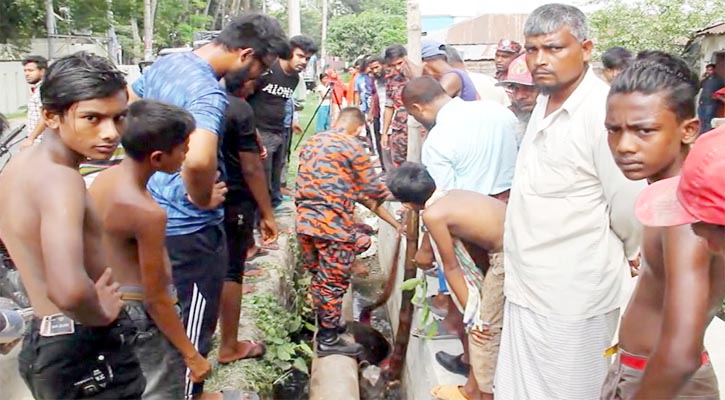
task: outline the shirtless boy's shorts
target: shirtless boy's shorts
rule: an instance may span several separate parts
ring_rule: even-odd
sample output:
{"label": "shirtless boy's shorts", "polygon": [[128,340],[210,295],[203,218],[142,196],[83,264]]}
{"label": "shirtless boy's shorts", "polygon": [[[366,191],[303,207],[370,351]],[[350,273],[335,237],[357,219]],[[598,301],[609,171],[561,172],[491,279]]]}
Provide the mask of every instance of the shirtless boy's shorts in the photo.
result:
{"label": "shirtless boy's shorts", "polygon": [[37,318],[33,319],[23,341],[22,349],[18,357],[20,374],[35,399],[41,400],[72,399],[140,399],[144,391],[145,381],[139,362],[129,343],[135,334],[135,330],[129,319],[124,315],[108,327],[90,327],[75,323],[73,333],[47,337],[40,334],[41,319]]}
{"label": "shirtless boy's shorts", "polygon": [[503,291],[504,279],[503,253],[490,253],[489,258],[489,267],[484,279],[481,293],[480,312],[481,320],[490,324],[490,332],[494,335],[492,339],[480,344],[475,341],[470,333],[468,334],[470,364],[480,391],[487,393],[493,393],[493,384],[501,337],[501,330],[503,323],[504,295]]}

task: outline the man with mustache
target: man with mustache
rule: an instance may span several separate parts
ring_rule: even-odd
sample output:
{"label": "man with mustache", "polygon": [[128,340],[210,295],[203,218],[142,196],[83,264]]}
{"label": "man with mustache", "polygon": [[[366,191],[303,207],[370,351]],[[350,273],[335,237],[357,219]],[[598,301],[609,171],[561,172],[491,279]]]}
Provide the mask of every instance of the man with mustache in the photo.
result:
{"label": "man with mustache", "polygon": [[636,195],[645,186],[643,181],[628,181],[617,167],[608,148],[604,119],[608,86],[596,76],[590,65],[593,43],[588,38],[586,17],[581,10],[569,5],[549,4],[538,8],[530,14],[525,25],[526,60],[536,85],[542,90],[521,145],[506,215],[504,236],[505,288],[506,301],[500,349],[495,381],[497,399],[597,399],[607,371],[607,359],[601,355],[610,344],[618,321],[623,279],[628,269],[627,260],[637,260],[641,233],[632,213]]}

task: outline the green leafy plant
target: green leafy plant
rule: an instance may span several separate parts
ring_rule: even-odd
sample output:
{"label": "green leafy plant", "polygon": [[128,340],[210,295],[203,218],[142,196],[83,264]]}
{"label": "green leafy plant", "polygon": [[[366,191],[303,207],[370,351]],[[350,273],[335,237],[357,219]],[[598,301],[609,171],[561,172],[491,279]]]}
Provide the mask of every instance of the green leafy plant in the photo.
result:
{"label": "green leafy plant", "polygon": [[421,317],[420,324],[417,330],[421,332],[425,332],[425,338],[430,339],[438,333],[438,325],[435,319],[431,318],[431,314],[430,305],[426,298],[427,290],[427,280],[424,276],[421,277],[409,279],[403,282],[400,287],[402,291],[414,290],[415,292],[411,302],[421,308]]}

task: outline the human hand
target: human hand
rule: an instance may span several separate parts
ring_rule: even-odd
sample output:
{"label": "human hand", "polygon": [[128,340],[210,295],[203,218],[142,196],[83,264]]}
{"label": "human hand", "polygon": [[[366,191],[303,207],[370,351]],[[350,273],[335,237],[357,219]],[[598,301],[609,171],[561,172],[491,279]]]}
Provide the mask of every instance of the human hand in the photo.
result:
{"label": "human hand", "polygon": [[124,303],[121,298],[121,294],[119,290],[120,284],[112,281],[112,272],[111,268],[106,268],[94,285],[102,312],[102,317],[101,326],[106,326],[116,320],[124,305]]}
{"label": "human hand", "polygon": [[630,272],[632,277],[636,277],[639,275],[639,271],[641,264],[641,256],[638,254],[636,258],[632,260],[628,260],[628,261],[630,268]]}
{"label": "human hand", "polygon": [[296,134],[298,134],[302,133],[303,130],[301,126],[297,122],[293,122],[291,126],[292,131]]}
{"label": "human hand", "polygon": [[213,186],[211,194],[209,200],[206,204],[198,204],[194,202],[190,195],[187,194],[187,198],[189,202],[190,202],[199,208],[205,210],[213,210],[219,207],[225,200],[228,189],[225,182],[221,181],[217,181],[220,177],[220,173],[221,172],[217,171],[215,177],[216,182]]}
{"label": "human hand", "polygon": [[381,136],[380,143],[381,147],[386,150],[390,149],[389,148],[389,135],[385,133],[384,132]]}
{"label": "human hand", "polygon": [[31,147],[34,145],[34,140],[29,139],[31,138],[27,138],[23,140],[20,145],[20,149],[21,151]]}
{"label": "human hand", "polygon": [[407,56],[403,59],[405,60],[405,65],[403,69],[404,74],[409,78],[419,77],[423,75],[423,66],[413,61]]}
{"label": "human hand", "polygon": [[259,224],[259,229],[262,239],[263,243],[268,243],[276,241],[278,237],[278,227],[275,220],[273,216],[268,217],[261,217]]}
{"label": "human hand", "polygon": [[469,331],[469,334],[475,343],[482,345],[486,342],[492,340],[494,335],[491,330],[489,325],[484,325],[481,329],[475,328],[475,327]]}
{"label": "human hand", "polygon": [[212,371],[212,367],[209,361],[202,356],[197,352],[190,358],[185,358],[184,361],[187,367],[190,371],[189,374],[189,378],[192,382],[196,383],[200,383],[204,381],[206,377],[208,377]]}
{"label": "human hand", "polygon": [[268,154],[267,150],[265,146],[260,146],[260,159],[263,160],[267,159],[268,158]]}

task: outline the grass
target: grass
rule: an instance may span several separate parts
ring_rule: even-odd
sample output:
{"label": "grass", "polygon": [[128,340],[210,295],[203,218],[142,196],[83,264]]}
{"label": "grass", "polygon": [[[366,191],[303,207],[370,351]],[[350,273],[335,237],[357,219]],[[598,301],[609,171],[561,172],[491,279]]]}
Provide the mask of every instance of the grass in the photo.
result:
{"label": "grass", "polygon": [[10,113],[6,114],[5,116],[8,120],[20,118],[26,118],[27,114],[27,112],[25,111],[16,111],[18,112]]}
{"label": "grass", "polygon": [[[315,134],[315,121],[310,122],[315,110],[319,103],[319,97],[314,93],[309,93],[304,103],[304,109],[299,112],[300,114],[299,123],[303,130],[309,123],[309,127],[300,141],[300,136],[299,134],[294,134],[292,138],[292,148],[290,154],[287,182],[288,188],[293,189],[298,169],[298,158],[299,150],[307,139]],[[293,147],[295,147],[299,140],[301,145],[296,149]]]}

